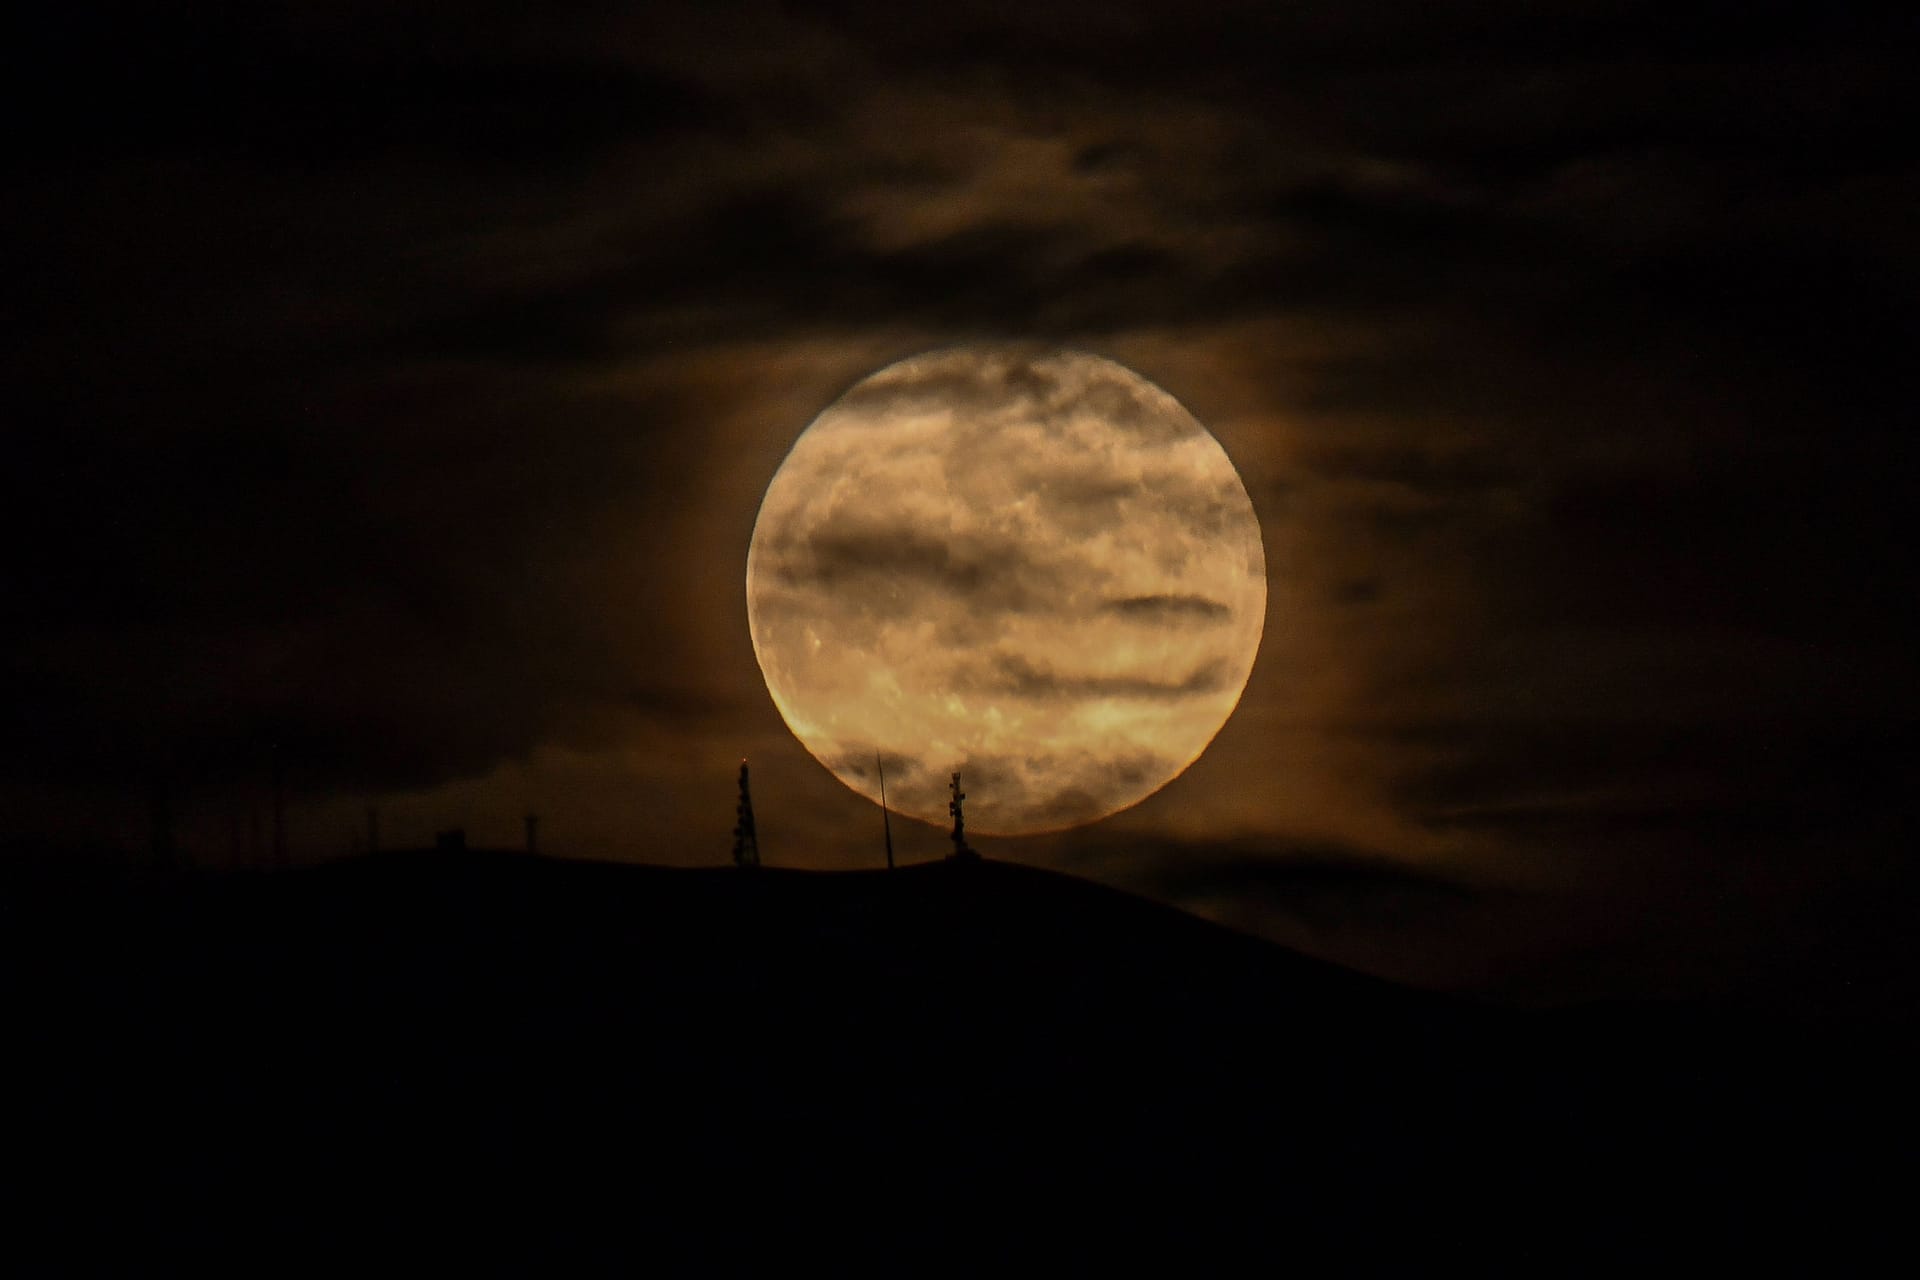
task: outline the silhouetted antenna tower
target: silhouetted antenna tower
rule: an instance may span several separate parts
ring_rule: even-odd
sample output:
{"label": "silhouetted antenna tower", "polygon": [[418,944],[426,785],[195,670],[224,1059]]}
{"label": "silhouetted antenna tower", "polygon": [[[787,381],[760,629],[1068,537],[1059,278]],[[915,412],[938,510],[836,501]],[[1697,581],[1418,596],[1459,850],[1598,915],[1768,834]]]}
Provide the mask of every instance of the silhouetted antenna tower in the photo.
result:
{"label": "silhouetted antenna tower", "polygon": [[368,806],[366,813],[366,840],[367,852],[370,854],[380,852],[379,837],[378,810],[373,806]]}
{"label": "silhouetted antenna tower", "polygon": [[956,772],[951,775],[950,790],[952,798],[949,807],[952,818],[951,840],[954,846],[953,856],[957,858],[973,858],[978,856],[967,844],[964,832],[963,802],[967,795],[961,790],[960,773]]}
{"label": "silhouetted antenna tower", "polygon": [[525,816],[526,852],[530,855],[537,853],[537,834],[539,822],[539,815],[530,813]]}
{"label": "silhouetted antenna tower", "polygon": [[742,759],[738,779],[739,795],[734,832],[733,858],[736,865],[742,867],[758,867],[761,863],[749,786],[749,770],[747,761]]}
{"label": "silhouetted antenna tower", "polygon": [[895,862],[890,830],[890,817],[886,797],[884,773],[884,765],[879,753],[876,753],[876,762],[879,778],[880,795],[883,812],[883,828],[887,867],[890,871],[895,868]]}

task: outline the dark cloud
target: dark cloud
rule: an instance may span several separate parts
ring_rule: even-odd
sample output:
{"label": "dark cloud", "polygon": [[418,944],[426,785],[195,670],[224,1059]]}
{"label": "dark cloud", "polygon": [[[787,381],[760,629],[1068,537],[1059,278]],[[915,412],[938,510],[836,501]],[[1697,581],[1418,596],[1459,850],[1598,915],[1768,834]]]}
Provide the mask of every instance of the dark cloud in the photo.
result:
{"label": "dark cloud", "polygon": [[1176,625],[1190,625],[1195,622],[1221,621],[1231,617],[1231,608],[1223,603],[1199,596],[1169,594],[1127,597],[1107,601],[1102,607],[1104,611],[1129,620]]}
{"label": "dark cloud", "polygon": [[1505,459],[1484,448],[1448,451],[1423,448],[1399,440],[1366,446],[1332,443],[1315,448],[1302,463],[1318,475],[1341,480],[1357,480],[1395,485],[1419,494],[1443,497],[1476,496],[1495,489],[1520,487],[1526,480],[1515,460]]}
{"label": "dark cloud", "polygon": [[[967,792],[969,817],[984,818],[983,828],[990,829],[993,815],[999,812],[1018,812],[1025,826],[1054,825],[1062,829],[1099,818],[1171,771],[1171,761],[1149,752],[1125,752],[1106,756],[992,753],[971,753],[951,766],[960,772]],[[948,775],[935,766],[929,766],[944,789]]]}
{"label": "dark cloud", "polygon": [[890,788],[924,788],[939,770],[919,758],[869,746],[847,750],[824,762],[836,776],[857,778],[878,787],[883,770]]}
{"label": "dark cloud", "polygon": [[[1706,471],[1663,467],[1595,468],[1552,485],[1540,507],[1536,543],[1514,550],[1529,561],[1513,573],[1538,585],[1503,603],[1513,612],[1564,623],[1739,628],[1759,634],[1857,642],[1904,633],[1911,621],[1885,590],[1905,523],[1900,513],[1876,499],[1875,466],[1899,464],[1876,448],[1857,450],[1835,442],[1802,460],[1790,475],[1776,471],[1777,458],[1730,451]],[[1547,556],[1569,572],[1558,580],[1537,570]]]}
{"label": "dark cloud", "polygon": [[1067,566],[1039,561],[1024,545],[1006,538],[972,534],[937,537],[918,524],[893,525],[869,521],[858,514],[835,513],[796,537],[774,529],[764,552],[769,571],[779,583],[794,590],[832,592],[836,600],[853,609],[888,614],[926,605],[926,596],[940,596],[957,608],[979,612],[1012,613],[1052,611]]}
{"label": "dark cloud", "polygon": [[1373,578],[1346,579],[1335,584],[1330,591],[1331,598],[1338,604],[1352,606],[1370,605],[1381,599],[1386,589],[1382,582]]}
{"label": "dark cloud", "polygon": [[1083,388],[1067,386],[1048,360],[1059,352],[1037,344],[969,343],[965,352],[952,359],[945,352],[934,352],[854,386],[836,404],[855,412],[881,409],[910,413],[934,407],[950,410],[962,418],[976,413],[1025,413],[1043,421],[1070,400],[1077,403],[1088,397]]}
{"label": "dark cloud", "polygon": [[187,24],[170,20],[137,3],[85,3],[30,21],[12,49],[15,90],[38,106],[41,125],[14,159],[54,166],[101,156],[221,152],[258,168],[355,167],[398,153],[432,159],[548,165],[665,130],[711,127],[728,104],[684,78],[553,43],[544,56],[527,56],[528,24],[504,15],[463,15],[458,32],[422,5],[402,6],[390,22],[322,19],[295,6],[272,6],[245,13],[230,5]]}
{"label": "dark cloud", "polygon": [[[937,406],[964,418],[973,413],[1016,414],[1044,423],[1085,412],[1148,443],[1167,444],[1189,437],[1201,428],[1188,417],[1172,411],[1154,391],[1116,369],[1078,365],[1069,379],[1054,365],[1063,352],[1040,345],[971,343],[966,357],[955,360],[933,352],[912,365],[858,384],[837,402],[840,408],[855,412],[884,409],[894,413],[910,413]],[[978,358],[982,349],[991,350],[992,358]],[[1106,277],[1112,273],[1103,265],[1098,273]]]}
{"label": "dark cloud", "polygon": [[1179,699],[1219,692],[1226,687],[1230,674],[1225,661],[1208,662],[1179,679],[1155,680],[1129,676],[1107,676],[1065,673],[1035,664],[1019,655],[1002,653],[994,656],[992,677],[984,687],[988,691],[1041,701],[1105,698],[1157,700]]}
{"label": "dark cloud", "polygon": [[1071,471],[1048,466],[1034,469],[1026,478],[1028,490],[1054,525],[1069,535],[1089,536],[1128,523],[1132,512],[1150,508],[1155,519],[1175,521],[1203,546],[1237,530],[1246,514],[1237,494],[1218,483],[1202,483],[1174,474],[1158,477],[1148,486],[1115,478],[1103,466]]}

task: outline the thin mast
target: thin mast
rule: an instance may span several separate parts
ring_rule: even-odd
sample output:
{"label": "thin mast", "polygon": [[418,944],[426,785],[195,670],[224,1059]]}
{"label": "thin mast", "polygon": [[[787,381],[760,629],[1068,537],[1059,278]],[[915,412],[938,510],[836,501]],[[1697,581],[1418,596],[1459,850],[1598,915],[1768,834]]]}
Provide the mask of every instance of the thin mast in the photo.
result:
{"label": "thin mast", "polygon": [[876,751],[876,765],[878,770],[883,816],[883,830],[885,837],[885,843],[887,866],[889,870],[894,869],[894,855],[890,831],[890,818],[886,797],[884,775],[884,765],[879,753]]}
{"label": "thin mast", "polygon": [[737,819],[734,834],[733,858],[737,866],[751,868],[760,866],[760,856],[757,840],[757,834],[750,795],[748,761],[742,758],[738,779],[739,797],[736,812]]}

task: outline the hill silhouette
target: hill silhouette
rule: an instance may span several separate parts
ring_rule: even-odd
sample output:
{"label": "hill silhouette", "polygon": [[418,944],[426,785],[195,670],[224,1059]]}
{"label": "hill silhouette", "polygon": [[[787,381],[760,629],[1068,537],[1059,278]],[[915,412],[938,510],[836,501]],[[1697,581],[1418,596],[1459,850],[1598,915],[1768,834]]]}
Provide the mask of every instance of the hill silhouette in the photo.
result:
{"label": "hill silhouette", "polygon": [[1365,1266],[1452,1259],[1556,1269],[1585,1261],[1772,1258],[1791,1246],[1831,1259],[1897,1222],[1914,1149],[1906,1038],[1889,1031],[1767,1022],[1704,1009],[1625,1006],[1528,1013],[1395,988],[1101,886],[990,860],[869,873],[668,869],[475,852],[387,854],[295,872],[186,879],[133,893],[51,892],[7,904],[17,1163],[40,1193],[30,1220],[78,1265],[119,1250],[150,1260],[239,1251],[272,1270],[333,1254],[521,1265],[678,1263],[710,1270],[744,1257],[878,1261],[900,1271],[961,1260],[1152,1256]]}

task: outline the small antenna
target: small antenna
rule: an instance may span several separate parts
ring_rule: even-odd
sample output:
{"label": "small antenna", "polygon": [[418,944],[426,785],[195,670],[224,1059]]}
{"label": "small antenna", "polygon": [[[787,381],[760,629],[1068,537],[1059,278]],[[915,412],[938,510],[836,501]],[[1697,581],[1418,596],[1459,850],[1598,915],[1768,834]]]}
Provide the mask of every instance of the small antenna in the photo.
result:
{"label": "small antenna", "polygon": [[952,798],[949,806],[952,822],[950,837],[954,845],[953,857],[960,859],[972,859],[978,856],[965,841],[963,803],[967,794],[961,790],[961,774],[955,771],[951,776],[950,791]]}
{"label": "small antenna", "polygon": [[884,772],[884,765],[879,752],[876,752],[876,764],[878,772],[881,801],[883,812],[883,828],[885,843],[887,866],[890,871],[895,867],[894,853],[891,840],[889,811],[887,805]]}
{"label": "small antenna", "polygon": [[748,762],[742,758],[738,778],[739,796],[736,811],[737,820],[734,835],[733,859],[736,865],[747,869],[760,866],[760,855],[749,787],[749,773]]}

